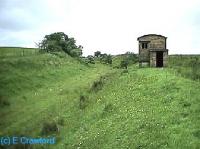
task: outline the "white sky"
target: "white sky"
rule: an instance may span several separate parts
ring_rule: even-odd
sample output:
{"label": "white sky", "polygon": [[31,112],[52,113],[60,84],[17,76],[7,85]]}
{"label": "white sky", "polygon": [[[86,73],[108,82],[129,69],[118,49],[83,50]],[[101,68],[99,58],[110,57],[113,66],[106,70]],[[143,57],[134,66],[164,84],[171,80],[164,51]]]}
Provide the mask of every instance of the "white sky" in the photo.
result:
{"label": "white sky", "polygon": [[69,37],[73,37],[76,39],[77,43],[83,46],[84,55],[92,54],[98,50],[104,53],[115,54],[125,53],[127,50],[138,54],[138,48],[137,37],[147,34],[161,34],[168,37],[167,42],[167,46],[170,54],[200,54],[200,0],[0,0],[0,46],[16,46],[35,47],[35,42],[39,42],[47,34],[55,32],[65,32]]}

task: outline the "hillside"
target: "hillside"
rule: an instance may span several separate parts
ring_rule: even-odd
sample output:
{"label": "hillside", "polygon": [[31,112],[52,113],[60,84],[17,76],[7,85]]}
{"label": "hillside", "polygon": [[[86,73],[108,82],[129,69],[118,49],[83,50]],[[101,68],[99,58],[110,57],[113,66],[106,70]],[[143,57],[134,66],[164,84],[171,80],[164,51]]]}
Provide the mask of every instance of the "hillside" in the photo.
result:
{"label": "hillside", "polygon": [[[129,148],[133,149],[148,148],[192,149],[196,149],[200,147],[200,109],[200,82],[197,80],[193,80],[185,75],[181,75],[176,66],[177,62],[175,59],[170,61],[170,67],[162,69],[152,68],[145,68],[141,69],[134,65],[128,67],[128,72],[121,69],[114,69],[108,65],[103,65],[99,63],[87,65],[64,54],[34,54],[25,56],[2,56],[0,60],[0,123],[0,136],[14,136],[12,135],[39,137],[56,136],[56,145],[32,145],[33,149],[51,148],[60,149],[86,148],[93,149]],[[44,131],[46,127],[51,127],[51,124],[55,124],[58,130],[54,131]],[[118,65],[122,57],[115,57],[113,66]],[[24,146],[18,146],[18,148],[24,148]]]}

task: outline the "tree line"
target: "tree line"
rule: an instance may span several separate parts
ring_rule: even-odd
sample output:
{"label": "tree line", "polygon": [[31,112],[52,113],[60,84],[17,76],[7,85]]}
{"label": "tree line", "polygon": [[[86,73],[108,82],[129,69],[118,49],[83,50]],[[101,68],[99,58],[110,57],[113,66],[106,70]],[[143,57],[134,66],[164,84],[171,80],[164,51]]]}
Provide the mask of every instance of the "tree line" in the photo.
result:
{"label": "tree line", "polygon": [[[79,45],[76,44],[76,40],[73,38],[69,38],[65,33],[61,32],[57,32],[47,35],[45,35],[44,39],[39,43],[37,44],[41,52],[47,52],[51,53],[60,52],[64,52],[73,57],[79,57],[79,59],[82,55],[82,52],[83,46]],[[106,64],[112,64],[112,55],[104,53],[103,54],[99,51],[97,51],[93,53],[95,54],[93,55],[89,55],[85,58],[84,59],[86,63],[90,63],[94,64],[95,62],[95,60],[99,60],[101,63]],[[124,59],[121,62],[119,67],[122,68],[127,68],[129,64],[132,64],[137,62],[137,55],[131,52],[127,52],[123,55],[125,55]]]}

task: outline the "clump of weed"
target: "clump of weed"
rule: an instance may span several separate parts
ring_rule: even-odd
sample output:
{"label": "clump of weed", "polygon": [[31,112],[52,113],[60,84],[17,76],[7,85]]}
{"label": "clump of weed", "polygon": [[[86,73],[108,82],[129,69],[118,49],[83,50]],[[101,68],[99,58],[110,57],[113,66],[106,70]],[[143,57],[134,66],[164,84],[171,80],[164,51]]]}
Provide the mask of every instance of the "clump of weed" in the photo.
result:
{"label": "clump of weed", "polygon": [[106,103],[104,106],[102,114],[102,116],[106,116],[104,115],[111,113],[114,109],[113,105],[110,103]]}
{"label": "clump of weed", "polygon": [[98,91],[102,89],[103,85],[103,79],[99,79],[101,80],[94,81],[90,90],[91,91],[97,92]]}
{"label": "clump of weed", "polygon": [[43,123],[43,125],[41,133],[42,135],[46,135],[54,133],[58,133],[59,131],[58,124],[57,126],[56,122],[47,122]]}
{"label": "clump of weed", "polygon": [[10,104],[11,103],[7,100],[8,99],[2,96],[0,96],[0,107],[9,106]]}
{"label": "clump of weed", "polygon": [[79,100],[79,108],[81,109],[85,109],[85,108],[87,105],[87,100],[86,102],[87,97],[84,95],[80,95]]}

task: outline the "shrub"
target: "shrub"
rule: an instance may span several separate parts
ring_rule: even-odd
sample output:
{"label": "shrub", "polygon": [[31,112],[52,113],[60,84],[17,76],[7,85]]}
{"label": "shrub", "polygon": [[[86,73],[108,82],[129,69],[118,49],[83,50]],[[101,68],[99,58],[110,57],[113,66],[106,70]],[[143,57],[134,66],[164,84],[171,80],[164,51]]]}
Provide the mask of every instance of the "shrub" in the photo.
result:
{"label": "shrub", "polygon": [[110,54],[108,55],[104,53],[105,54],[101,54],[100,57],[100,62],[106,64],[112,64],[112,56]]}
{"label": "shrub", "polygon": [[128,62],[128,64],[133,64],[137,62],[138,62],[138,56],[132,52],[126,52],[125,54],[126,56],[125,60],[129,61]]}
{"label": "shrub", "polygon": [[76,49],[72,49],[70,52],[70,55],[73,57],[80,57],[82,54],[82,50],[77,48]]}
{"label": "shrub", "polygon": [[126,60],[122,60],[120,64],[120,67],[123,68],[127,69],[128,65],[128,61]]}
{"label": "shrub", "polygon": [[88,63],[95,64],[95,61],[93,56],[92,55],[88,55],[87,57]]}

